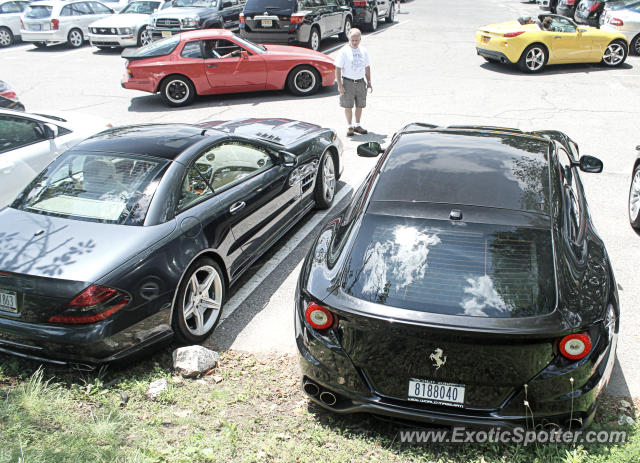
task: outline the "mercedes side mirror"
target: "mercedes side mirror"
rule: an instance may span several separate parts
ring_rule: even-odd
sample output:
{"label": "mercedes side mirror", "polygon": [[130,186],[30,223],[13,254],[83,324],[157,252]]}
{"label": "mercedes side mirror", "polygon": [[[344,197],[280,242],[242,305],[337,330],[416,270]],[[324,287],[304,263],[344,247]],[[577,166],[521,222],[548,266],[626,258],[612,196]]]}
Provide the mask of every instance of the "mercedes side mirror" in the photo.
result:
{"label": "mercedes side mirror", "polygon": [[289,152],[285,151],[280,151],[279,155],[281,163],[286,167],[294,167],[297,165],[298,159],[295,155]]}
{"label": "mercedes side mirror", "polygon": [[603,162],[599,159],[595,157],[587,155],[583,155],[580,159],[578,164],[581,171],[589,173],[598,173],[602,172],[603,168]]}
{"label": "mercedes side mirror", "polygon": [[378,142],[369,142],[358,145],[357,150],[357,154],[362,157],[377,157],[381,153],[385,151]]}

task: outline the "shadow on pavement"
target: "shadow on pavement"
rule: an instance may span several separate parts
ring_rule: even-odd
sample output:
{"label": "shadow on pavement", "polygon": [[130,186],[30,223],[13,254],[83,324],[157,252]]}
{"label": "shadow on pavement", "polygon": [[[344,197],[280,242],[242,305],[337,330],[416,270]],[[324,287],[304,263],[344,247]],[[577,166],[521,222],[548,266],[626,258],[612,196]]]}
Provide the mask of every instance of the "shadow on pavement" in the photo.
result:
{"label": "shadow on pavement", "polygon": [[362,142],[378,142],[382,144],[386,141],[387,135],[385,134],[379,134],[372,132],[365,134],[356,134],[350,137],[353,141]]}
{"label": "shadow on pavement", "polygon": [[487,70],[509,75],[530,76],[549,76],[576,73],[589,73],[596,72],[633,69],[633,66],[625,62],[621,65],[615,68],[606,67],[599,64],[572,64],[554,65],[547,67],[540,73],[536,74],[526,73],[519,70],[516,65],[485,62],[480,66]]}

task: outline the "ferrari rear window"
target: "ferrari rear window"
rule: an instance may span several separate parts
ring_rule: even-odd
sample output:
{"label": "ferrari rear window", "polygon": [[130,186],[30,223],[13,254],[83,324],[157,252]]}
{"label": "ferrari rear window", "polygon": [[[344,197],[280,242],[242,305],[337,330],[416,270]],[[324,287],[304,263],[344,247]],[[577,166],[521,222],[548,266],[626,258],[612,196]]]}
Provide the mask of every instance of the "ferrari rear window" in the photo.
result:
{"label": "ferrari rear window", "polygon": [[33,5],[28,7],[25,13],[25,17],[31,19],[37,19],[50,17],[52,10],[52,6],[37,5]]}
{"label": "ferrari rear window", "polygon": [[368,214],[364,220],[347,264],[343,286],[345,292],[361,299],[385,305],[424,312],[477,317],[514,318],[540,315],[553,311],[555,304],[555,286],[550,231],[523,227],[503,226],[384,216]]}
{"label": "ferrari rear window", "polygon": [[21,210],[42,214],[72,218],[82,220],[131,225],[142,225],[150,203],[168,161],[158,159],[132,155],[101,153],[86,153],[69,151],[61,156],[44,170],[17,198],[12,207]]}

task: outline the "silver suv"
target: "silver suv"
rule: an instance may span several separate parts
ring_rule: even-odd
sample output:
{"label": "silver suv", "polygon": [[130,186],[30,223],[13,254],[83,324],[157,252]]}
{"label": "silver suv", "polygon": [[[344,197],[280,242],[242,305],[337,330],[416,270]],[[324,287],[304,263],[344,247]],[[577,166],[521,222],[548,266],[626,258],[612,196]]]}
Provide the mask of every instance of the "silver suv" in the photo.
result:
{"label": "silver suv", "polygon": [[88,26],[93,22],[115,12],[98,1],[53,1],[40,1],[31,3],[22,16],[22,24],[21,35],[23,41],[32,42],[38,47],[44,47],[49,44],[66,43],[73,49],[82,46],[89,33]]}
{"label": "silver suv", "polygon": [[5,47],[12,44],[16,36],[20,36],[20,17],[25,9],[28,5],[28,1],[24,0],[15,1],[13,0],[0,0],[0,47]]}

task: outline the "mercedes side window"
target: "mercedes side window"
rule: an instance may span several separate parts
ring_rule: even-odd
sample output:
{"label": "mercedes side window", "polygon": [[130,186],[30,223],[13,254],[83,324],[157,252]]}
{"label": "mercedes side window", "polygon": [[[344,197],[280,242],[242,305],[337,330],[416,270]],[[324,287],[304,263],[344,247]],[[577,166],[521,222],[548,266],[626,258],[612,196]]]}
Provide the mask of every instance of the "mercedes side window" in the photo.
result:
{"label": "mercedes side window", "polygon": [[0,115],[0,153],[13,150],[45,140],[40,124],[38,122],[26,119],[4,115]]}
{"label": "mercedes side window", "polygon": [[186,42],[181,52],[181,57],[188,58],[202,59],[203,57],[201,44],[201,41],[194,41],[190,42]]}

